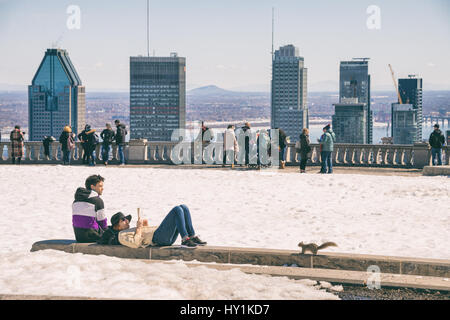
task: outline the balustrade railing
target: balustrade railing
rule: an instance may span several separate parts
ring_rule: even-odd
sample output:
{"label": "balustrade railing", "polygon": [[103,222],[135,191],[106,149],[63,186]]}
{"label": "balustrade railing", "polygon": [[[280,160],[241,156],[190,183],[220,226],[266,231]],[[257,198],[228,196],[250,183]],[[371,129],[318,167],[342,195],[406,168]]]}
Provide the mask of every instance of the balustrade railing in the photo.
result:
{"label": "balustrade railing", "polygon": [[[420,168],[431,164],[431,151],[427,143],[418,143],[413,145],[373,145],[351,144],[335,144],[332,158],[334,166],[396,167],[409,168]],[[124,148],[125,157],[128,163],[133,164],[197,164],[202,163],[202,157],[195,158],[195,154],[203,154],[203,163],[222,164],[223,152],[222,142],[203,143],[203,152],[194,152],[194,148],[201,147],[191,142],[185,142],[180,144],[176,142],[148,142],[144,140],[131,140]],[[41,164],[62,163],[61,145],[57,142],[50,143],[50,153],[48,157],[44,156],[44,148],[42,142],[24,142],[24,153],[21,164]],[[296,152],[294,143],[287,144],[286,159],[286,165],[298,165],[300,161],[300,154]],[[0,164],[11,164],[10,142],[0,142]],[[81,143],[77,142],[71,154],[71,164],[82,164],[83,151]],[[311,143],[312,150],[307,165],[320,165],[320,145]],[[109,157],[110,164],[119,163],[118,146],[113,143]],[[442,152],[442,163],[448,165],[450,156],[450,146],[444,146]],[[102,163],[101,143],[96,148],[95,153],[96,159]],[[215,149],[212,154],[206,150]],[[174,160],[175,153],[178,160]]]}

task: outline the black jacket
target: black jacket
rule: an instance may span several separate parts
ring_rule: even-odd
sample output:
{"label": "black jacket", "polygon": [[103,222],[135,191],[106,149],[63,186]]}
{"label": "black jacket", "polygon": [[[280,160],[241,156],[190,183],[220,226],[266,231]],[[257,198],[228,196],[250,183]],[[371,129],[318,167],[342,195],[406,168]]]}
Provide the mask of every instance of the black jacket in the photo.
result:
{"label": "black jacket", "polygon": [[[61,143],[61,148],[63,151],[67,151],[73,148],[75,141],[74,134],[63,131],[59,138],[59,142]],[[71,138],[71,148],[69,148],[68,144],[68,140],[70,136]],[[48,141],[47,144],[50,142],[47,140]],[[45,139],[44,142],[45,144]]]}
{"label": "black jacket", "polygon": [[303,133],[301,134],[300,135],[300,153],[302,154],[306,154],[310,152],[311,151],[309,135],[304,135]]}
{"label": "black jacket", "polygon": [[115,138],[115,134],[113,130],[111,129],[105,129],[101,132],[100,137],[101,137],[103,141],[103,145],[111,145]]}
{"label": "black jacket", "polygon": [[126,127],[124,124],[120,124],[117,126],[117,130],[115,135],[115,139],[117,144],[124,144],[125,142],[126,137],[127,133]]}
{"label": "black jacket", "polygon": [[98,245],[99,244],[108,245],[120,245],[119,238],[119,232],[121,231],[114,230],[112,226],[110,226],[103,234],[99,240],[97,240]]}
{"label": "black jacket", "polygon": [[431,134],[429,140],[429,144],[434,148],[442,148],[445,142],[445,138],[441,130],[437,129],[439,130],[434,130]]}
{"label": "black jacket", "polygon": [[279,129],[279,147],[282,149],[286,147],[286,137],[287,137],[285,132],[283,131],[285,130]]}

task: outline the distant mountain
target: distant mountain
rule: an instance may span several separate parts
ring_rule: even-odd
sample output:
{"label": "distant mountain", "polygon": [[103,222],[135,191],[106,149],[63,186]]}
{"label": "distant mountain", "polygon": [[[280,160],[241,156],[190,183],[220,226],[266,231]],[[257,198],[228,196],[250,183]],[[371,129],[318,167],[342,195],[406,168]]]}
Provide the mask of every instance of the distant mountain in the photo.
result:
{"label": "distant mountain", "polygon": [[210,86],[205,86],[193,89],[187,92],[188,95],[204,96],[211,95],[229,95],[234,93],[233,91],[229,91],[218,87],[214,85],[208,85]]}
{"label": "distant mountain", "polygon": [[0,91],[28,91],[28,85],[18,85],[10,84],[0,83]]}

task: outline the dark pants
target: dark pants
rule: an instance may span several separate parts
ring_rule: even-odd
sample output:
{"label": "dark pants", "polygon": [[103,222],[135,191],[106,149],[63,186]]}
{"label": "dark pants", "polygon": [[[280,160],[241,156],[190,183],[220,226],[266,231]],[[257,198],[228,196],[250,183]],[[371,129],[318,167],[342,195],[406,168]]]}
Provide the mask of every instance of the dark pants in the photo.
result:
{"label": "dark pants", "polygon": [[94,158],[95,145],[88,145],[87,150],[88,148],[88,154],[87,161],[89,165],[95,165],[95,156]]}
{"label": "dark pants", "polygon": [[64,164],[69,164],[70,166],[70,159],[71,151],[69,150],[63,150],[63,164],[66,165]]}
{"label": "dark pants", "polygon": [[21,160],[21,157],[12,157],[12,164],[15,164],[16,162],[16,158],[17,160],[17,164],[20,164]]}
{"label": "dark pants", "polygon": [[333,169],[332,168],[332,161],[331,156],[332,152],[330,151],[322,151],[321,154],[322,165],[321,168],[321,173],[332,173]]}
{"label": "dark pants", "polygon": [[89,156],[89,148],[87,143],[82,143],[83,153],[82,163],[85,164],[89,163],[88,162]]}
{"label": "dark pants", "polygon": [[182,238],[186,237],[186,236],[190,237],[195,235],[195,232],[193,228],[192,223],[190,212],[186,205],[180,205],[173,208],[164,219],[154,233],[152,241],[157,244],[163,246],[168,246],[172,245],[180,234]]}
{"label": "dark pants", "polygon": [[48,157],[50,156],[50,152],[49,143],[45,143],[43,144],[44,146],[44,156]]}
{"label": "dark pants", "polygon": [[86,229],[73,227],[75,235],[76,241],[82,243],[88,243],[95,242],[100,239],[103,233],[103,231],[101,228],[97,230],[91,229]]}
{"label": "dark pants", "polygon": [[235,162],[235,154],[234,150],[230,150],[232,149],[228,150],[224,150],[223,153],[223,164],[234,164]]}
{"label": "dark pants", "polygon": [[436,148],[432,147],[431,149],[432,157],[432,164],[433,166],[436,165],[436,159],[437,161],[437,165],[442,165],[442,149],[440,148]]}
{"label": "dark pants", "polygon": [[306,169],[306,165],[308,158],[307,153],[300,153],[300,168],[301,170],[305,170]]}
{"label": "dark pants", "polygon": [[109,144],[103,144],[102,147],[102,159],[106,164],[109,160],[109,154],[111,147],[111,145]]}

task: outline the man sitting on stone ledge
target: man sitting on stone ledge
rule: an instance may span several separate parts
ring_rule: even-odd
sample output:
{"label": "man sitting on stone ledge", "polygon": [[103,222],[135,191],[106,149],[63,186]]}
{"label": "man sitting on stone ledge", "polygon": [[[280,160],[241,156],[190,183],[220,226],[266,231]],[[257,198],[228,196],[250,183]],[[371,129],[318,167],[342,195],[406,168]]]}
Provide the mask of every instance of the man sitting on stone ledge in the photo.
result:
{"label": "man sitting on stone ledge", "polygon": [[76,240],[83,243],[96,242],[107,228],[107,219],[104,210],[104,205],[103,200],[99,197],[102,195],[104,178],[99,175],[92,175],[87,178],[85,182],[85,188],[80,187],[76,190],[75,199],[72,205],[72,222]]}
{"label": "man sitting on stone ledge", "polygon": [[167,215],[159,226],[148,226],[148,221],[138,218],[137,224],[136,228],[130,228],[131,215],[126,216],[121,212],[114,214],[111,218],[111,225],[96,243],[108,245],[124,245],[133,248],[141,248],[149,246],[168,246],[172,245],[180,234],[182,238],[181,247],[194,248],[198,245],[206,245],[206,243],[196,236],[192,224],[191,216],[187,205],[180,205],[174,207]]}

